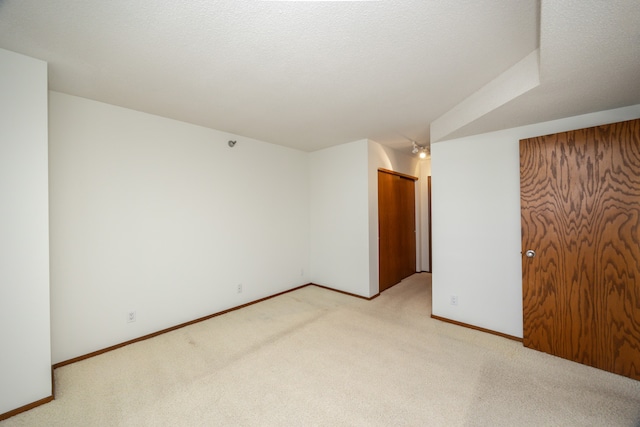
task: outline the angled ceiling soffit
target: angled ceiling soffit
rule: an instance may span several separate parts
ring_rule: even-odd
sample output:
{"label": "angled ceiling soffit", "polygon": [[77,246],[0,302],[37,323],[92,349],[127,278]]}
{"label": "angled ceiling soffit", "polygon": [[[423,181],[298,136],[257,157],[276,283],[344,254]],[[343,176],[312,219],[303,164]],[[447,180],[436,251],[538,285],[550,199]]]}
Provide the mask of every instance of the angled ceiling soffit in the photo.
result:
{"label": "angled ceiling soffit", "polygon": [[457,130],[477,120],[483,116],[509,102],[540,85],[539,49],[536,49],[520,61],[447,112],[432,122],[430,128],[431,142],[437,142],[444,139]]}

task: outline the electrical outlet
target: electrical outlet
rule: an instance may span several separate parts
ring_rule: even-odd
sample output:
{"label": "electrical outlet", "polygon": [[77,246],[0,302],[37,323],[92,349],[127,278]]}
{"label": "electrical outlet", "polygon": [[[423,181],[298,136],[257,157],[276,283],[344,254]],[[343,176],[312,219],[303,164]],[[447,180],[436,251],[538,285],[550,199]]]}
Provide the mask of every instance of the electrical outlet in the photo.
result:
{"label": "electrical outlet", "polygon": [[458,304],[458,296],[456,295],[451,295],[450,300],[450,304],[454,306],[457,306]]}
{"label": "electrical outlet", "polygon": [[127,323],[137,322],[136,321],[136,311],[134,310],[132,310],[127,313]]}
{"label": "electrical outlet", "polygon": [[237,293],[239,294],[243,292],[243,286],[241,283],[237,285]]}

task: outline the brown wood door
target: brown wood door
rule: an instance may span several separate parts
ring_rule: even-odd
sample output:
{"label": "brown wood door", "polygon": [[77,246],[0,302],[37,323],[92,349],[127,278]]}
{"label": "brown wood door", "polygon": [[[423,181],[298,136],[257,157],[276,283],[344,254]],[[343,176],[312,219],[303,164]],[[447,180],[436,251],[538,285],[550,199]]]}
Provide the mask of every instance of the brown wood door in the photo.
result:
{"label": "brown wood door", "polygon": [[432,265],[432,219],[431,221],[432,215],[432,189],[431,176],[428,176],[428,197],[428,236],[429,240],[428,247],[429,252],[428,257],[429,268],[427,271],[431,274],[433,270]]}
{"label": "brown wood door", "polygon": [[[640,120],[625,122],[528,139],[520,141],[520,160],[523,268],[523,341],[525,346],[581,363],[640,380]],[[526,256],[526,250],[536,251],[533,259]]]}
{"label": "brown wood door", "polygon": [[379,291],[383,291],[416,272],[415,196],[415,178],[400,175],[383,171],[378,171],[378,202],[379,224]]}

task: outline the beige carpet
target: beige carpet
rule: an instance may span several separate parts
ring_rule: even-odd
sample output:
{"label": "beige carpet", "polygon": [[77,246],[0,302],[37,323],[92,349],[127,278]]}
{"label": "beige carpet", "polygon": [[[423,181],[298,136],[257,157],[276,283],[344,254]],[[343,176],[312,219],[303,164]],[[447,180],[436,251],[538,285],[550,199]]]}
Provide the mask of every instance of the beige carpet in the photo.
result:
{"label": "beige carpet", "polygon": [[430,274],[414,275],[371,302],[311,286],[127,347],[55,370],[57,400],[1,422],[0,427],[17,426],[591,426],[640,426],[640,382],[523,348],[521,343],[430,319]]}

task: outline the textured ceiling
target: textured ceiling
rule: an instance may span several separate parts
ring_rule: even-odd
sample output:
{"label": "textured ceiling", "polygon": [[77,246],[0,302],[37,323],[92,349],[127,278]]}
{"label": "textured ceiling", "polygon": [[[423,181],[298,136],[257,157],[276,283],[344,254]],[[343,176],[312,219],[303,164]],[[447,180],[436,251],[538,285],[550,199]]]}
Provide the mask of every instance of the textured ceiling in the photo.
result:
{"label": "textured ceiling", "polygon": [[[302,2],[178,0],[132,1],[0,0],[0,47],[48,61],[50,89],[126,107],[308,151],[366,138],[397,148],[411,147],[410,140],[427,143],[431,123],[540,47],[541,86],[459,129],[456,136],[637,103],[639,103],[640,14],[637,1],[542,1],[542,8],[536,0],[447,0],[340,2]],[[613,53],[596,66],[604,51]],[[606,91],[615,82],[617,91]],[[590,87],[596,77],[598,89]]]}

